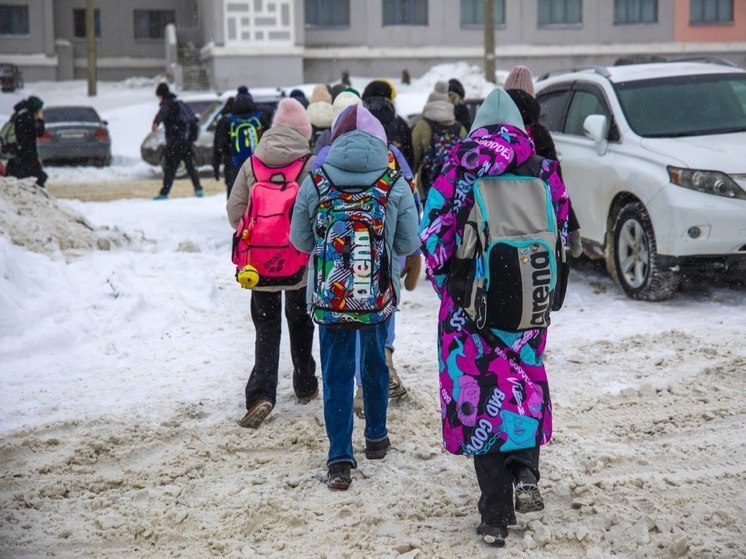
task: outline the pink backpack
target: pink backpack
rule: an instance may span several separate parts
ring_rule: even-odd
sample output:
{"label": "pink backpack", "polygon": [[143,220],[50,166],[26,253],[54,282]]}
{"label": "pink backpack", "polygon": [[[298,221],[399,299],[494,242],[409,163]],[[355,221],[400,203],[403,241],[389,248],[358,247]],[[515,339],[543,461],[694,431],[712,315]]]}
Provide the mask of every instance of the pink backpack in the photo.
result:
{"label": "pink backpack", "polygon": [[[232,260],[237,267],[237,275],[246,266],[253,267],[258,275],[258,281],[250,287],[276,287],[291,289],[299,286],[304,278],[309,259],[308,253],[298,251],[290,242],[290,224],[293,208],[299,189],[297,180],[309,156],[305,156],[283,167],[268,167],[255,156],[250,156],[251,166],[256,181],[252,188],[247,208],[234,235],[233,242]],[[247,287],[242,281],[238,282]]]}

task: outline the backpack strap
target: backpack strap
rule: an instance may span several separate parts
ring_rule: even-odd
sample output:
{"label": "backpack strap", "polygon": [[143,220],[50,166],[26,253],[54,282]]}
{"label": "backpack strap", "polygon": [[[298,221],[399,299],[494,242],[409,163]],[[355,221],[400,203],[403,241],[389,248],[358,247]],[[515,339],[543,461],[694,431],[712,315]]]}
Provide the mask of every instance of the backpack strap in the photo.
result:
{"label": "backpack strap", "polygon": [[399,168],[393,169],[388,166],[385,171],[376,181],[373,186],[377,191],[381,193],[381,202],[385,207],[387,204],[389,195],[401,173]]}
{"label": "backpack strap", "polygon": [[[279,167],[272,167],[265,164],[255,155],[250,156],[252,172],[257,182],[267,182],[279,184],[285,184],[293,180],[297,181],[311,154],[307,154],[295,160],[287,165]],[[278,177],[282,177],[282,181],[272,180]]]}

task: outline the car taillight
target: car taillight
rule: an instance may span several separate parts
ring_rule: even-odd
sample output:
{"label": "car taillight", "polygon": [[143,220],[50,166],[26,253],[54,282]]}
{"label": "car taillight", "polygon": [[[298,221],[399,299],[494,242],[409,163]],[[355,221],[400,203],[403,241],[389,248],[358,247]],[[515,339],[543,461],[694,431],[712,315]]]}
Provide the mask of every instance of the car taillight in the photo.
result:
{"label": "car taillight", "polygon": [[103,128],[99,128],[94,131],[94,138],[99,141],[105,141],[109,140],[109,134],[107,129]]}
{"label": "car taillight", "polygon": [[49,131],[45,131],[43,135],[37,139],[38,142],[47,142],[51,141],[52,137]]}

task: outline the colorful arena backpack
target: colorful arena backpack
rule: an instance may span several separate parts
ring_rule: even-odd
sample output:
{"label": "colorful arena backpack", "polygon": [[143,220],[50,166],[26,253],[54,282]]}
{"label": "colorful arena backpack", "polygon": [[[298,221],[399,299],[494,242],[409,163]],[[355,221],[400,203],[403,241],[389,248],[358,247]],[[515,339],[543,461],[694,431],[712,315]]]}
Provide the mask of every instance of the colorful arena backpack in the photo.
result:
{"label": "colorful arena backpack", "polygon": [[420,183],[422,187],[422,195],[426,197],[429,190],[432,185],[441,172],[443,166],[447,160],[453,147],[461,140],[460,133],[462,126],[459,122],[446,126],[430,120],[426,119],[431,129],[431,138],[430,143],[423,157],[419,171]]}
{"label": "colorful arena backpack", "polygon": [[229,119],[230,123],[230,141],[229,145],[232,164],[234,168],[238,169],[253,154],[260,139],[262,129],[261,118],[261,114],[257,112],[244,119],[234,115],[230,115]]}
{"label": "colorful arena backpack", "polygon": [[233,263],[237,266],[236,279],[244,288],[270,287],[294,289],[303,283],[310,254],[297,250],[290,242],[290,223],[293,209],[299,189],[297,179],[305,166],[308,156],[303,157],[283,167],[268,167],[254,155],[251,159],[251,166],[256,181],[252,188],[247,208],[234,234],[232,257]]}
{"label": "colorful arena backpack", "polygon": [[398,177],[398,172],[389,168],[369,187],[340,187],[333,184],[322,166],[310,173],[319,196],[319,200],[314,227],[315,247],[313,256],[315,273],[312,301],[312,317],[315,322],[330,327],[344,327],[357,329],[378,324],[386,320],[393,312],[396,304],[394,287],[390,278],[391,264],[385,241],[385,216],[390,192]]}
{"label": "colorful arena backpack", "polygon": [[455,301],[480,328],[493,328],[513,332],[549,327],[551,310],[559,310],[563,301],[567,283],[568,268],[563,247],[557,226],[549,185],[539,177],[544,159],[534,155],[527,162],[510,172],[499,176],[478,178],[473,184],[474,204],[463,225],[463,233],[452,261],[449,275],[450,291]]}

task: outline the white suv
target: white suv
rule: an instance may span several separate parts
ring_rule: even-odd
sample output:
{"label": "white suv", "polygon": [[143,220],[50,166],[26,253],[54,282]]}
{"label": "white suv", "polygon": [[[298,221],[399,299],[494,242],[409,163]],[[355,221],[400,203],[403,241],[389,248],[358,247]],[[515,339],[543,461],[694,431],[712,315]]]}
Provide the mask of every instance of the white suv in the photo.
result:
{"label": "white suv", "polygon": [[608,271],[632,299],[660,300],[672,297],[684,274],[735,269],[746,264],[746,71],[720,62],[686,62],[682,61],[607,67],[597,67],[545,77],[537,82],[537,98],[541,106],[541,121],[551,132],[588,255],[605,258]]}

